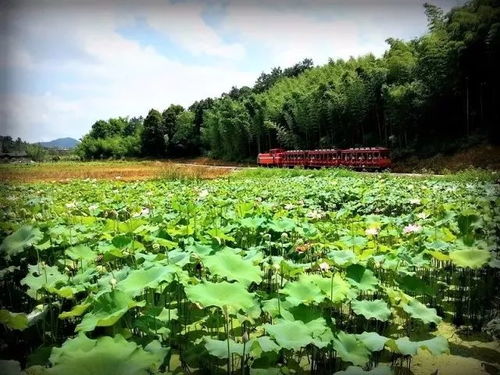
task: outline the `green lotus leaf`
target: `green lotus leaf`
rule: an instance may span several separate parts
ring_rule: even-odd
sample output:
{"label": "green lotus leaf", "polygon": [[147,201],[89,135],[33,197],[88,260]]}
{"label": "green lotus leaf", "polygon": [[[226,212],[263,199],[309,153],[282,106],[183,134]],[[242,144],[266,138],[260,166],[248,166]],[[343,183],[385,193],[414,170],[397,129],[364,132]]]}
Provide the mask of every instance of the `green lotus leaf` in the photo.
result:
{"label": "green lotus leaf", "polygon": [[384,349],[385,344],[389,339],[389,338],[382,336],[375,332],[364,332],[361,334],[357,334],[355,335],[357,339],[363,343],[370,351],[380,351]]}
{"label": "green lotus leaf", "polygon": [[262,281],[261,274],[262,272],[260,267],[255,265],[250,261],[243,260],[240,255],[236,254],[233,250],[227,248],[221,251],[220,251],[214,255],[204,257],[203,260],[205,266],[209,269],[212,274],[224,277],[230,281],[238,281],[247,286],[254,282],[258,284]]}
{"label": "green lotus leaf", "polygon": [[65,250],[65,254],[71,258],[71,259],[76,260],[92,261],[96,259],[97,257],[97,253],[93,252],[88,246],[82,245],[76,245],[78,246],[71,247]]}
{"label": "green lotus leaf", "polygon": [[[205,337],[204,339],[205,343],[205,347],[210,355],[217,357],[221,359],[228,359],[228,351],[227,340],[216,340],[211,338]],[[238,343],[231,339],[229,341],[229,348],[230,354],[236,354],[243,357],[243,350],[244,346],[242,343]]]}
{"label": "green lotus leaf", "polygon": [[260,357],[261,352],[273,352],[278,353],[280,349],[280,345],[279,347],[269,336],[262,336],[252,341],[251,350],[256,356],[256,357]]}
{"label": "green lotus leaf", "polygon": [[72,318],[75,317],[80,316],[92,305],[89,303],[82,303],[84,304],[79,304],[74,306],[71,310],[66,312],[62,312],[59,316],[60,319]]}
{"label": "green lotus leaf", "polygon": [[27,294],[36,300],[39,291],[43,289],[47,290],[49,292],[54,292],[57,287],[67,282],[69,277],[60,273],[56,266],[36,265],[28,265],[28,274],[20,281],[21,285],[25,285],[28,286]]}
{"label": "green lotus leaf", "polygon": [[334,251],[333,251],[328,254],[330,258],[336,264],[341,267],[345,267],[354,263],[356,263],[356,256],[352,250],[336,250]]}
{"label": "green lotus leaf", "polygon": [[308,280],[320,288],[323,293],[334,303],[341,302],[347,299],[351,287],[347,281],[345,281],[339,273],[335,273],[332,277],[324,277],[320,275],[305,275],[302,277],[306,280]]}
{"label": "green lotus leaf", "polygon": [[476,269],[480,268],[486,264],[490,260],[490,255],[489,251],[485,250],[473,249],[467,249],[465,250],[457,250],[450,253],[449,256],[453,263],[458,266],[465,268],[470,267],[468,268]]}
{"label": "green lotus leaf", "polygon": [[0,323],[6,326],[7,328],[21,331],[27,328],[29,323],[27,314],[23,313],[17,313],[11,312],[5,309],[0,309]]}
{"label": "green lotus leaf", "polygon": [[143,293],[144,289],[149,288],[157,288],[161,282],[171,282],[178,268],[173,265],[159,265],[146,269],[139,269],[131,271],[126,278],[117,283],[117,289],[121,290],[127,294],[133,297]]}
{"label": "green lotus leaf", "polygon": [[387,344],[392,350],[405,355],[409,355],[413,356],[417,354],[418,349],[425,349],[429,351],[432,355],[437,355],[446,353],[450,352],[449,351],[448,341],[442,336],[437,336],[431,339],[420,341],[410,341],[408,337],[404,337],[394,340],[392,339],[387,342]]}
{"label": "green lotus leaf", "polygon": [[157,369],[161,364],[167,352],[165,348],[158,350],[157,345],[148,345],[149,351],[142,348],[135,343],[126,341],[120,334],[113,337],[102,337],[95,340],[87,338],[85,335],[81,334],[73,339],[69,339],[59,348],[53,348],[51,355],[49,359],[53,366],[47,370],[47,374],[52,375],[132,375],[146,375]]}
{"label": "green lotus leaf", "polygon": [[283,218],[276,220],[276,219],[269,222],[268,225],[269,229],[279,233],[284,232],[289,232],[295,229],[297,223],[293,220],[288,218]]}
{"label": "green lotus leaf", "polygon": [[311,330],[301,321],[277,320],[275,324],[265,324],[264,328],[276,341],[281,347],[293,350],[297,350],[310,344],[313,342],[313,338],[311,334]]}
{"label": "green lotus leaf", "polygon": [[301,278],[297,281],[287,283],[283,289],[281,289],[280,293],[287,295],[286,300],[288,302],[293,306],[297,306],[300,304],[316,304],[321,302],[325,297],[322,293],[320,288],[311,282],[306,279]]}
{"label": "green lotus leaf", "polygon": [[355,335],[345,333],[341,331],[337,334],[337,337],[333,339],[333,346],[337,353],[337,354],[343,361],[352,363],[358,366],[364,366],[368,362],[370,353],[368,349],[364,345],[361,341],[357,340]]}
{"label": "green lotus leaf", "polygon": [[352,310],[359,315],[363,315],[367,319],[373,318],[382,321],[387,321],[391,315],[391,311],[388,307],[386,302],[382,300],[375,300],[371,301],[365,300],[360,301],[356,300],[351,303]]}
{"label": "green lotus leaf", "polygon": [[332,342],[333,338],[333,334],[331,330],[327,325],[325,319],[321,317],[322,318],[313,319],[306,323],[307,328],[309,329],[313,338],[313,342],[312,343],[316,346],[321,349],[327,346]]}
{"label": "green lotus leaf", "polygon": [[416,299],[412,299],[406,304],[402,305],[403,310],[409,314],[412,318],[421,320],[425,323],[433,323],[438,324],[442,319],[437,315],[437,311],[433,308],[429,308],[422,303]]}
{"label": "green lotus leaf", "polygon": [[77,325],[76,330],[85,332],[87,331],[91,331],[96,327],[104,327],[113,325],[130,309],[137,306],[143,306],[145,302],[139,303],[134,301],[124,292],[118,290],[114,290],[111,292],[103,294],[97,299],[93,305],[92,310],[84,315],[81,323]]}
{"label": "green lotus leaf", "polygon": [[364,370],[363,368],[355,366],[349,366],[346,370],[340,371],[333,373],[336,375],[390,375],[393,373],[390,367],[386,365],[378,365],[378,366],[370,370]]}
{"label": "green lotus leaf", "polygon": [[349,266],[346,270],[346,275],[350,283],[355,286],[362,291],[375,290],[378,283],[378,279],[374,275],[372,271],[359,264],[354,264]]}
{"label": "green lotus leaf", "polygon": [[0,246],[0,252],[4,253],[6,258],[8,259],[12,256],[16,255],[21,252],[26,248],[38,242],[43,236],[39,229],[27,225],[21,227],[13,233],[6,237],[3,241]]}
{"label": "green lotus leaf", "polygon": [[188,299],[205,307],[212,306],[216,306],[222,309],[227,308],[229,312],[234,313],[238,312],[240,310],[250,310],[256,303],[253,293],[249,293],[243,285],[238,283],[231,283],[224,281],[219,283],[206,282],[196,285],[191,285],[186,287],[185,290]]}

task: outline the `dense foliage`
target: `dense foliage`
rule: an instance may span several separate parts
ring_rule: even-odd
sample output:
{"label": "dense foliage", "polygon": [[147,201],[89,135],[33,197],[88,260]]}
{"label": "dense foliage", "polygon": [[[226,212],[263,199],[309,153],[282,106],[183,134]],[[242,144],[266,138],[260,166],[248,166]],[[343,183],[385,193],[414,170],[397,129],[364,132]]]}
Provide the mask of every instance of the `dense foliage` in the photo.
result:
{"label": "dense foliage", "polygon": [[500,8],[498,0],[471,0],[463,6],[455,8],[445,15],[438,7],[426,4],[425,9],[429,24],[429,32],[421,37],[410,41],[387,39],[389,48],[380,59],[370,55],[345,60],[332,60],[324,66],[314,67],[311,60],[307,59],[287,69],[273,68],[270,73],[262,73],[253,87],[234,88],[217,99],[208,98],[195,103],[186,110],[179,106],[172,105],[161,115],[152,109],[146,118],[145,131],[140,139],[141,147],[123,146],[124,150],[112,151],[119,144],[115,141],[116,133],[109,134],[110,140],[91,131],[82,147],[84,157],[99,157],[135,155],[142,146],[142,155],[171,156],[208,152],[215,157],[227,159],[254,158],[258,152],[277,146],[305,149],[381,145],[390,146],[396,156],[410,153],[432,154],[463,143],[467,137],[479,139],[487,135],[491,141],[499,139],[500,110],[497,104],[499,96],[500,78]]}
{"label": "dense foliage", "polygon": [[308,369],[313,373],[364,373],[391,374],[391,367],[406,367],[420,348],[436,355],[448,352],[448,341],[436,332],[444,322],[477,330],[497,314],[496,298],[499,287],[498,225],[500,221],[497,184],[475,180],[451,181],[432,179],[415,181],[394,177],[342,177],[341,172],[323,171],[312,176],[280,178],[254,172],[254,177],[227,178],[210,181],[155,181],[130,183],[87,180],[61,184],[5,185],[1,187],[0,342],[3,361],[0,368],[13,368],[38,366],[38,374],[143,374],[178,370],[203,373],[280,374]]}

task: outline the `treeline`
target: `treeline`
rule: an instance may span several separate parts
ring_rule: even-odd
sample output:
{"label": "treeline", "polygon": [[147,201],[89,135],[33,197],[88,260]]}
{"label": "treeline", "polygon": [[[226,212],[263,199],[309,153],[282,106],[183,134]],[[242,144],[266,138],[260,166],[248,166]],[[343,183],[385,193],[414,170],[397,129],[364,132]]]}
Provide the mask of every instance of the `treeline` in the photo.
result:
{"label": "treeline", "polygon": [[219,97],[197,101],[188,108],[172,105],[163,112],[151,109],[146,118],[122,118],[96,122],[77,150],[84,158],[135,156],[172,156],[206,154],[218,158],[237,160],[252,158],[259,152],[278,146],[293,149],[304,149],[382,145],[390,146],[394,154],[431,154],[475,136],[487,136],[494,141],[499,139],[500,111],[499,103],[500,65],[500,2],[496,0],[473,0],[444,14],[440,8],[426,3],[424,10],[428,19],[429,31],[422,37],[409,41],[387,39],[389,48],[380,59],[370,55],[346,60],[331,60],[324,66],[314,67],[312,60],[307,59],[287,69],[275,68],[259,77],[253,87],[233,88]]}
{"label": "treeline", "polygon": [[0,136],[0,154],[11,154],[14,156],[12,157],[21,156],[24,154],[32,160],[37,161],[43,161],[49,158],[51,155],[50,151],[41,146],[37,144],[31,144],[23,140],[19,137],[15,140],[10,136]]}

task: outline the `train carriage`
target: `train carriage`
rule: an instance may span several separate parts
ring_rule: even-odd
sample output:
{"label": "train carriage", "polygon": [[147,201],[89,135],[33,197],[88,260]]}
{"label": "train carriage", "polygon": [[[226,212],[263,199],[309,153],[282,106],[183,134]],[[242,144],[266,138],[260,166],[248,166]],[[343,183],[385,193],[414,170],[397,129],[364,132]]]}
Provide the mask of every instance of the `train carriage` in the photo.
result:
{"label": "train carriage", "polygon": [[389,149],[382,147],[363,147],[365,148],[335,149],[309,150],[291,150],[287,151],[279,148],[272,149],[267,153],[260,153],[257,158],[257,165],[271,167],[291,167],[300,166],[306,168],[338,167],[341,166],[354,169],[371,170],[389,169],[392,164],[389,154]]}

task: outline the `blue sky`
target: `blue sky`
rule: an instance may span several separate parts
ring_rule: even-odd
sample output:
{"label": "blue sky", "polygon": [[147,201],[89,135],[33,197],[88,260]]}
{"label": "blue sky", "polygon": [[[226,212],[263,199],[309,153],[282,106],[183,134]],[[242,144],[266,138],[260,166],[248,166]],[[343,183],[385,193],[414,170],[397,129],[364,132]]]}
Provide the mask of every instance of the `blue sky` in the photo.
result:
{"label": "blue sky", "polygon": [[[23,138],[29,141],[44,141],[66,136],[81,138],[96,120],[119,116],[146,115],[150,108],[162,110],[174,103],[186,106],[199,99],[218,96],[233,86],[251,85],[262,71],[268,71],[275,66],[289,66],[305,58],[312,58],[316,65],[325,64],[329,58],[346,58],[371,52],[380,57],[386,48],[385,39],[392,37],[409,40],[426,32],[426,21],[421,0],[265,0],[251,1],[226,0],[222,1],[160,0],[149,1],[111,0],[0,0],[0,122],[0,134]],[[433,2],[446,10],[461,4],[460,0],[441,0]]]}

